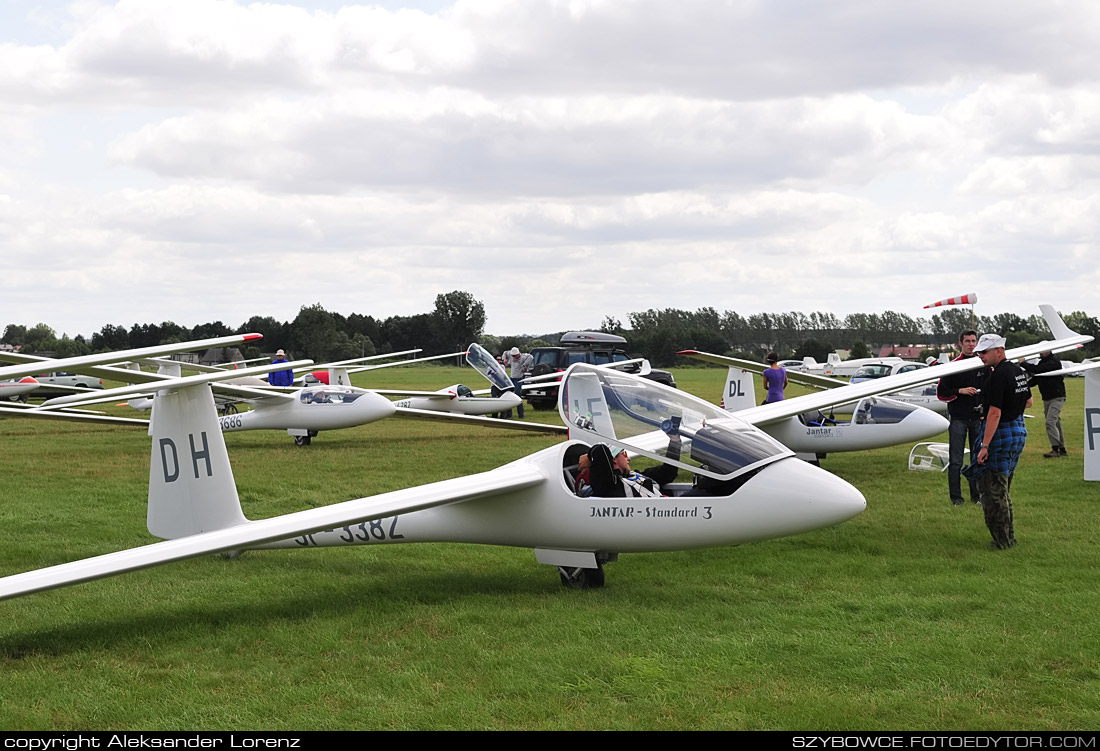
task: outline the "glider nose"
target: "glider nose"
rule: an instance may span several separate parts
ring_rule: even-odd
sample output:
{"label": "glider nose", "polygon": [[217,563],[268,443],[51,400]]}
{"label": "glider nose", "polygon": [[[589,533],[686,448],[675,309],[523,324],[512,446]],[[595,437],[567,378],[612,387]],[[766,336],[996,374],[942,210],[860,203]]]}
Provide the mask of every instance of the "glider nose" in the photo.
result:
{"label": "glider nose", "polygon": [[930,409],[921,407],[914,410],[904,418],[903,423],[909,430],[910,440],[922,440],[932,437],[948,430],[949,422],[944,416]]}
{"label": "glider nose", "polygon": [[513,391],[509,391],[502,394],[500,398],[502,399],[506,409],[512,409],[518,407],[522,402],[522,398]]}
{"label": "glider nose", "polygon": [[839,524],[856,516],[866,509],[866,501],[861,492],[848,482],[827,471],[792,457],[767,466],[747,483],[745,489],[754,484],[773,499],[769,511],[775,514],[776,536],[799,533]]}
{"label": "glider nose", "polygon": [[391,401],[383,396],[372,391],[367,391],[356,400],[356,405],[360,411],[364,414],[364,422],[371,422],[388,417],[394,414],[396,410],[395,404]]}

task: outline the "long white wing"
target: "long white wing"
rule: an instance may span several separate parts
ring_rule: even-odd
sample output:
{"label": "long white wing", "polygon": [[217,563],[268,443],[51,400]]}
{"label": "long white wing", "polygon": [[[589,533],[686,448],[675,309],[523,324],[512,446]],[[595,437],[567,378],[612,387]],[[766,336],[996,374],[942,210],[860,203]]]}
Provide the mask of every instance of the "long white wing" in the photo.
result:
{"label": "long white wing", "polygon": [[187,342],[161,345],[99,354],[57,359],[41,360],[34,362],[0,367],[0,379],[20,377],[50,370],[72,370],[80,366],[97,365],[127,361],[139,358],[192,351],[198,349],[205,349],[261,339],[261,334],[243,334]]}
{"label": "long white wing", "polygon": [[1079,363],[1068,365],[1064,363],[1060,370],[1037,374],[1031,374],[1031,377],[1061,377],[1073,373],[1087,371],[1095,368],[1100,367],[1100,360],[1090,360]]}
{"label": "long white wing", "polygon": [[[244,376],[308,365],[313,361],[303,360],[286,363],[273,363],[232,371],[216,371],[178,378],[168,378],[162,377],[156,383],[156,388],[181,387],[196,384],[230,380]],[[108,401],[124,396],[149,393],[151,384],[142,383],[97,392],[95,399],[91,401],[83,394],[46,400],[41,407],[48,408],[62,405],[87,404]],[[254,390],[261,397],[268,397],[274,395],[264,391]],[[243,387],[230,387],[238,391],[254,391]]]}
{"label": "long white wing", "polygon": [[534,465],[519,461],[488,472],[303,511],[215,531],[202,533],[15,575],[0,579],[0,600],[101,578],[203,555],[255,546],[260,544],[449,504],[485,497],[537,485],[547,479]]}
{"label": "long white wing", "polygon": [[24,418],[61,420],[83,422],[98,424],[118,424],[144,427],[148,427],[148,420],[136,418],[117,417],[99,413],[72,411],[74,410],[42,410],[32,407],[20,408],[9,406],[0,406],[0,415],[10,415]]}
{"label": "long white wing", "polygon": [[[677,353],[677,354],[698,360],[731,367],[737,367],[747,371],[761,373],[768,368],[767,364],[693,350],[685,350]],[[842,387],[849,385],[847,381],[799,371],[786,370],[788,381],[820,389],[830,389]]]}
{"label": "long white wing", "polygon": [[491,418],[487,417],[436,411],[397,407],[394,416],[400,418],[439,421],[479,425],[485,427],[498,428],[534,432],[566,435],[569,431],[565,426],[540,423]]}

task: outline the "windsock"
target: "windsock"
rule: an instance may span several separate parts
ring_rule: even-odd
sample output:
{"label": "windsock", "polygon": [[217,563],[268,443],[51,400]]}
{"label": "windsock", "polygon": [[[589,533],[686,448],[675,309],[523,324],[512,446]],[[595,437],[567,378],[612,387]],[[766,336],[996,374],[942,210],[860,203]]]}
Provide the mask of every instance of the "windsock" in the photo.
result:
{"label": "windsock", "polygon": [[947,298],[924,306],[925,309],[935,307],[950,305],[957,305],[976,304],[978,300],[976,293],[972,292],[961,296]]}

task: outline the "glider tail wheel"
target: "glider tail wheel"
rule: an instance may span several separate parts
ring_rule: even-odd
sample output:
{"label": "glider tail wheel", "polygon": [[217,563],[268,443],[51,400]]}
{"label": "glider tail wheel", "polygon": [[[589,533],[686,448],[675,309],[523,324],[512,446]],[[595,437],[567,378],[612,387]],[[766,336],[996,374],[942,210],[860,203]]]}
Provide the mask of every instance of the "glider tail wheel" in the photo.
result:
{"label": "glider tail wheel", "polygon": [[592,589],[603,588],[605,581],[605,575],[602,565],[598,564],[596,569],[558,566],[558,569],[563,586],[573,589]]}
{"label": "glider tail wheel", "polygon": [[234,404],[230,403],[226,404],[223,410],[223,414],[227,415],[232,414],[238,414],[238,409]]}

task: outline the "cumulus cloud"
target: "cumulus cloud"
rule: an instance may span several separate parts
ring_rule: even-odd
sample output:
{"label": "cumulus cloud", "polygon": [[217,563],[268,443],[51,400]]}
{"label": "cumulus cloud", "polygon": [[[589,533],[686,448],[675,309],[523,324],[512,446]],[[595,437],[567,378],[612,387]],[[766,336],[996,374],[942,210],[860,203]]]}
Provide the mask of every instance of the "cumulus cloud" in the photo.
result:
{"label": "cumulus cloud", "polygon": [[4,248],[6,296],[21,324],[48,320],[59,330],[88,333],[105,323],[220,318],[234,325],[254,314],[291,318],[303,303],[383,316],[427,311],[438,292],[466,288],[486,303],[490,331],[536,333],[597,324],[604,317],[652,307],[919,311],[926,298],[954,293],[957,279],[984,279],[983,300],[1005,300],[1005,309],[1029,314],[1037,301],[1087,310],[1096,281],[1100,100],[1094,52],[1100,42],[1100,7],[1088,0],[950,3],[938,0],[911,7],[883,0],[824,3],[688,0],[469,0],[392,10],[365,4],[215,0],[83,0],[24,24],[49,30],[21,40],[16,23],[0,34],[0,123],[10,147],[0,153],[0,247]]}

